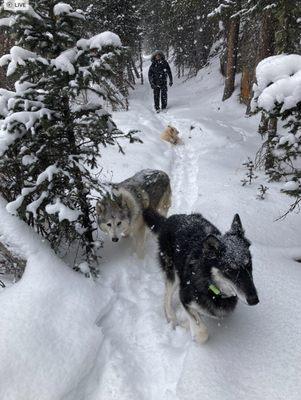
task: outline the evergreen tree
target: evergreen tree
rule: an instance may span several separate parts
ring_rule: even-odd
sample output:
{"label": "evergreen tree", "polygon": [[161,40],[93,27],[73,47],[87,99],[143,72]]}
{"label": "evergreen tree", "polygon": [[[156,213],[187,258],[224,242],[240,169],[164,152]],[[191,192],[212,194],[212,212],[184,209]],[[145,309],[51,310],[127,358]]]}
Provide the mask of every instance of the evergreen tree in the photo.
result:
{"label": "evergreen tree", "polygon": [[118,144],[117,138],[125,136],[133,140],[132,133],[124,135],[116,126],[108,112],[102,107],[105,100],[114,104],[119,103],[121,98],[114,85],[115,74],[115,65],[123,51],[118,35],[106,31],[89,39],[80,39],[77,35],[77,25],[84,21],[83,12],[73,10],[69,3],[61,3],[55,0],[37,0],[31,2],[32,7],[26,12],[11,14],[11,33],[17,41],[8,54],[0,59],[0,65],[7,65],[7,75],[11,76],[15,74],[19,77],[15,85],[15,92],[1,91],[0,101],[3,105],[2,139],[6,146],[1,147],[0,170],[0,191],[8,201],[7,209],[12,213],[16,214],[47,238],[55,249],[61,249],[63,244],[69,244],[76,240],[80,241],[90,259],[93,255],[93,226],[94,214],[93,197],[100,195],[103,187],[92,170],[97,167],[100,145]]}
{"label": "evergreen tree", "polygon": [[123,84],[126,85],[129,83],[135,84],[135,78],[139,78],[140,76],[136,66],[137,61],[140,63],[142,33],[141,22],[141,4],[136,0],[117,0],[113,2],[106,0],[100,0],[91,5],[89,0],[81,1],[87,5],[87,24],[94,35],[99,29],[113,31],[119,36],[124,46],[126,46],[127,50],[124,54],[124,63],[123,67],[126,66],[128,83],[124,78]]}
{"label": "evergreen tree", "polygon": [[[289,194],[297,197],[297,203],[301,202],[301,170],[300,166],[301,154],[301,97],[299,88],[301,72],[301,56],[297,55],[279,55],[263,60],[257,67],[257,76],[259,84],[255,86],[254,98],[252,102],[252,107],[255,112],[259,111],[263,112],[268,123],[266,139],[264,143],[263,148],[259,153],[260,158],[259,162],[264,165],[266,171],[272,180],[284,180],[288,182],[284,187],[283,191]],[[279,120],[284,129],[281,133],[277,132],[277,124]]]}
{"label": "evergreen tree", "polygon": [[218,3],[216,0],[211,1],[207,0],[200,2],[196,0],[178,0],[168,1],[157,0],[153,1],[146,1],[143,7],[145,16],[143,21],[145,44],[148,51],[153,51],[156,49],[161,49],[169,56],[170,51],[173,56],[178,76],[184,75],[185,68],[189,70],[190,75],[195,75],[200,68],[205,65],[208,60],[211,48],[216,38],[218,31],[217,27],[208,16],[213,5]]}
{"label": "evergreen tree", "polygon": [[146,0],[142,7],[142,20],[144,32],[145,46],[148,52],[152,52],[155,50],[161,50],[168,55],[169,49],[171,45],[171,39],[172,27],[171,22],[172,2],[169,0],[165,1],[161,0]]}
{"label": "evergreen tree", "polygon": [[293,0],[279,0],[277,3],[277,7],[273,8],[277,22],[277,26],[275,35],[276,47],[278,54],[285,53],[301,53],[301,26],[300,22],[301,10],[301,2]]}

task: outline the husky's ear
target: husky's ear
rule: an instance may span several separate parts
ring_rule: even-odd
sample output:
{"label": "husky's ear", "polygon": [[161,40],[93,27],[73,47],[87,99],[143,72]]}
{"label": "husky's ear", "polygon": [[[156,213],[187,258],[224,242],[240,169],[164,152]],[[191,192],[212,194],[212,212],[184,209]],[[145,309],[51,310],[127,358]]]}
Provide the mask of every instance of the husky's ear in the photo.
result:
{"label": "husky's ear", "polygon": [[208,258],[214,258],[220,251],[222,247],[222,244],[219,239],[215,236],[211,234],[207,236],[207,237],[203,243],[203,247],[204,253]]}
{"label": "husky's ear", "polygon": [[97,201],[96,206],[96,211],[97,215],[99,215],[103,214],[105,210],[105,206],[104,202],[100,201]]}
{"label": "husky's ear", "polygon": [[135,207],[135,203],[132,196],[128,193],[124,191],[123,190],[120,194],[121,206],[122,208],[127,209],[130,211],[132,211]]}
{"label": "husky's ear", "polygon": [[235,234],[239,236],[244,236],[244,230],[242,226],[241,220],[238,214],[234,214],[236,215],[234,216],[230,231],[230,233]]}

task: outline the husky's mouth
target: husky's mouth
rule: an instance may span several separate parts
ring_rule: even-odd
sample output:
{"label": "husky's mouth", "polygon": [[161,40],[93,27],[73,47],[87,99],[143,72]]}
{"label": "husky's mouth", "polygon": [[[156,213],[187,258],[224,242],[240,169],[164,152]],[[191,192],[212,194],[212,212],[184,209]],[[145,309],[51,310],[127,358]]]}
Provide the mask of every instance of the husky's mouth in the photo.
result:
{"label": "husky's mouth", "polygon": [[248,305],[255,305],[259,303],[259,300],[256,292],[251,295],[248,296],[242,291],[231,281],[224,276],[217,268],[213,268],[212,271],[212,278],[216,284],[223,294],[230,297],[231,296],[237,296],[239,300]]}
{"label": "husky's mouth", "polygon": [[241,291],[232,284],[232,289],[235,293],[235,294],[239,299],[241,301],[245,304],[250,306],[255,305],[259,303],[259,300],[257,294],[255,294],[251,296],[246,296],[244,292]]}

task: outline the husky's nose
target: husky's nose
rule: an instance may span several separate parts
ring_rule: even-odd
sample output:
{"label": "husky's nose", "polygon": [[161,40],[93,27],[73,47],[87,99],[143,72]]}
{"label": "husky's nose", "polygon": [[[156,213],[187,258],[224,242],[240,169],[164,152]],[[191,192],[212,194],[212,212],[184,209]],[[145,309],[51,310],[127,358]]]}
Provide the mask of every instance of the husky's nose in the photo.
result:
{"label": "husky's nose", "polygon": [[259,300],[257,295],[247,298],[247,301],[248,305],[253,306],[251,305],[255,305],[259,303]]}
{"label": "husky's nose", "polygon": [[119,238],[115,237],[113,237],[112,240],[114,242],[118,242],[119,240]]}

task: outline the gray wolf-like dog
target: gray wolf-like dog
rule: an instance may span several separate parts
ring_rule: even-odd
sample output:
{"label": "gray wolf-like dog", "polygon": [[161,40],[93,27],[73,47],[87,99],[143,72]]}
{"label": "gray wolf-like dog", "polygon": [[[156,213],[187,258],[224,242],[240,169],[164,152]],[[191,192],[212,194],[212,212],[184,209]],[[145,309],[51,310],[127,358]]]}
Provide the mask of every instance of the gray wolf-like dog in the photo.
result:
{"label": "gray wolf-like dog", "polygon": [[175,145],[182,144],[183,144],[183,142],[179,136],[179,134],[178,130],[170,125],[169,124],[161,134],[160,137],[163,140]]}
{"label": "gray wolf-like dog", "polygon": [[131,237],[133,241],[135,251],[139,258],[144,258],[144,247],[146,231],[146,227],[142,213],[143,209],[150,206],[162,215],[166,216],[171,203],[171,190],[169,177],[165,172],[158,170],[145,169],[137,173],[133,176],[117,184],[111,184],[111,190],[100,200],[96,203],[96,211],[98,218],[98,224],[101,230],[107,234],[113,242],[117,242],[123,237]]}
{"label": "gray wolf-like dog", "polygon": [[175,326],[177,322],[176,314],[172,306],[172,296],[178,290],[180,301],[185,311],[192,335],[199,344],[206,341],[208,337],[208,331],[201,316],[207,316],[219,318],[234,310],[237,303],[238,298],[249,305],[256,305],[259,301],[252,274],[252,258],[249,250],[250,242],[246,238],[239,215],[235,214],[230,230],[223,234],[200,214],[185,214],[173,215],[168,218],[161,216],[154,210],[147,208],[143,213],[147,225],[158,235],[160,263],[165,275],[166,283],[164,306],[167,320]]}

